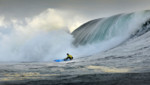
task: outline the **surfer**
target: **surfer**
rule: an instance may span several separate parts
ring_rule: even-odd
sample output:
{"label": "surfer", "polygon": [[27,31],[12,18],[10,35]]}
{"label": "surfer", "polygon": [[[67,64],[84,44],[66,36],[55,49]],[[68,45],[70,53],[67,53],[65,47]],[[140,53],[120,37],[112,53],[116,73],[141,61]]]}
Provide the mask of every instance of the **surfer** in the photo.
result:
{"label": "surfer", "polygon": [[63,60],[65,61],[69,59],[72,60],[73,58],[73,56],[68,53],[67,52],[67,57]]}

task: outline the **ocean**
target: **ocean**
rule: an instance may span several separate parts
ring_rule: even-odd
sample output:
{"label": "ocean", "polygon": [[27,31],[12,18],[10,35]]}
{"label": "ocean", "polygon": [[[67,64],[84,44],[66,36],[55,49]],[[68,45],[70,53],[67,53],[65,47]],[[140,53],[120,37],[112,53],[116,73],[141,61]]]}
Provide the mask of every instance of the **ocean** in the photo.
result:
{"label": "ocean", "polygon": [[[148,10],[138,12],[120,14],[105,18],[101,18],[89,21],[78,28],[71,33],[65,30],[61,29],[45,31],[39,29],[34,32],[27,32],[31,29],[25,29],[25,31],[12,30],[7,31],[7,33],[1,33],[0,36],[0,68],[0,85],[149,85],[150,83],[150,50],[150,11]],[[74,59],[70,61],[64,62],[54,62],[55,59],[62,59],[66,57],[66,53],[73,55]]]}

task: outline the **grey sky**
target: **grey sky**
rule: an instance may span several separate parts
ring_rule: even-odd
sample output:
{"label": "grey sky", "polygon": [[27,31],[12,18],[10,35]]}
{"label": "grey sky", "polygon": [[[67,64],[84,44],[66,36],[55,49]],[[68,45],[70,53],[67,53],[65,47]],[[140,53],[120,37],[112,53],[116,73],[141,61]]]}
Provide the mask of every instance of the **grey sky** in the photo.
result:
{"label": "grey sky", "polygon": [[43,11],[49,8],[59,9],[61,10],[74,11],[75,13],[79,13],[84,15],[88,17],[94,18],[98,18],[106,16],[111,16],[111,15],[120,13],[136,11],[150,9],[150,0],[0,0],[0,15],[3,15],[7,17],[15,17],[19,18],[28,17],[32,16],[37,15]]}

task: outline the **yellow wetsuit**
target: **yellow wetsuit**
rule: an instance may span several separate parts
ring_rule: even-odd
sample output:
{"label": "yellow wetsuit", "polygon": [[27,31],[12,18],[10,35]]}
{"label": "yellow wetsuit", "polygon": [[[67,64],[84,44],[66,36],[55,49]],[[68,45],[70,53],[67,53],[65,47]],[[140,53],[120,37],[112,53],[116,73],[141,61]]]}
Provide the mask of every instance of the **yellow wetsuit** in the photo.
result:
{"label": "yellow wetsuit", "polygon": [[73,56],[69,54],[68,53],[67,58],[63,59],[65,60],[69,59],[72,60],[73,58]]}

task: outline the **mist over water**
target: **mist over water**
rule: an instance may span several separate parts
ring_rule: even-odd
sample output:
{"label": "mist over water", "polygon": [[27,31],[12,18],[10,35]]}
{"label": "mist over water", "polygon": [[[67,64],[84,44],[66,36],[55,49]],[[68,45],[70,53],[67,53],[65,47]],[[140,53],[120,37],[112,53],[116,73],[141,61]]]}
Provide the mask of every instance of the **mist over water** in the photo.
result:
{"label": "mist over water", "polygon": [[[66,53],[70,53],[72,55],[76,58],[89,56],[99,52],[105,51],[118,45],[126,40],[139,29],[140,29],[141,25],[148,19],[149,15],[149,11],[137,12],[139,13],[126,14],[118,15],[116,19],[115,16],[110,17],[99,20],[97,25],[95,26],[91,26],[91,28],[81,31],[77,32],[75,36],[73,33],[73,35],[69,32],[68,28],[72,30],[77,27],[81,25],[84,21],[84,19],[77,21],[76,19],[71,21],[72,20],[66,19],[66,15],[59,11],[51,9],[48,9],[48,10],[32,18],[26,18],[24,22],[16,19],[11,19],[11,23],[7,23],[4,19],[5,18],[1,18],[0,33],[0,61],[21,61],[19,62],[26,61],[52,61],[55,59],[61,59],[66,57]],[[102,35],[100,34],[107,35],[102,37],[104,38],[100,38],[103,36],[99,36],[100,40],[92,36],[98,34]],[[83,42],[79,40],[83,40],[86,39],[86,44],[82,45],[79,43]],[[79,42],[77,47],[73,43],[74,41]],[[113,21],[111,20],[115,20],[116,21],[111,24],[109,24]],[[130,17],[127,20],[126,17]],[[106,30],[103,33],[102,30]],[[122,24],[127,23],[124,25]]]}
{"label": "mist over water", "polygon": [[67,18],[66,20],[66,17],[70,17],[72,15],[67,15],[62,12],[62,11],[51,9],[49,9],[32,18],[25,18],[25,20],[23,21],[15,19],[11,19],[10,21],[6,21],[4,15],[0,20],[0,61],[52,61],[53,59],[60,58],[64,58],[66,57],[66,53],[70,51],[72,48],[72,44],[73,38],[69,31],[69,30],[72,31],[73,29],[78,27],[84,21],[81,17],[81,21],[77,21],[80,16],[78,16],[74,15],[72,20],[71,20]]}

